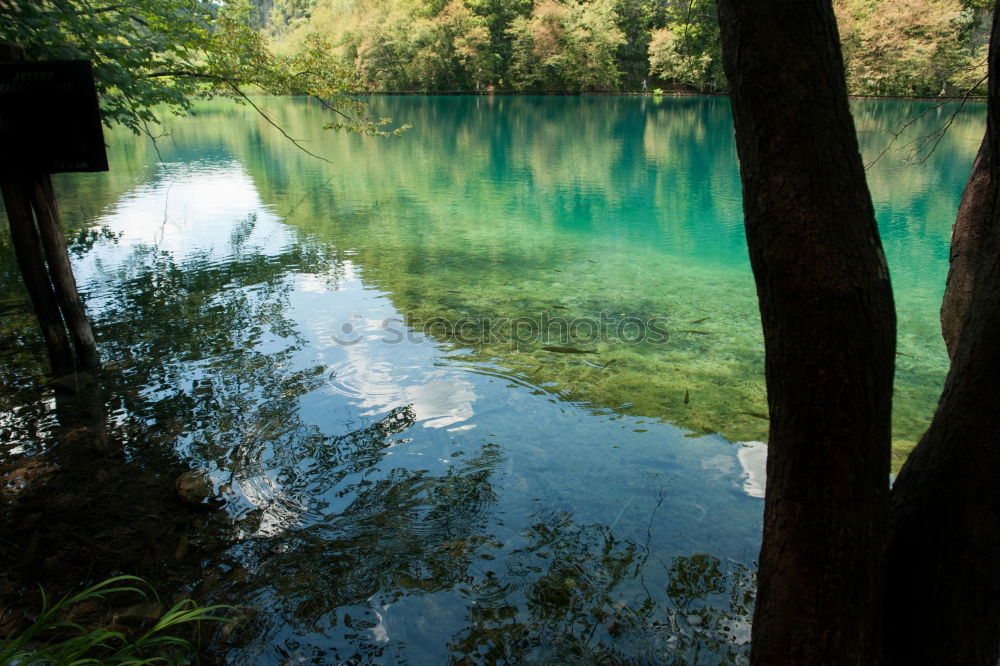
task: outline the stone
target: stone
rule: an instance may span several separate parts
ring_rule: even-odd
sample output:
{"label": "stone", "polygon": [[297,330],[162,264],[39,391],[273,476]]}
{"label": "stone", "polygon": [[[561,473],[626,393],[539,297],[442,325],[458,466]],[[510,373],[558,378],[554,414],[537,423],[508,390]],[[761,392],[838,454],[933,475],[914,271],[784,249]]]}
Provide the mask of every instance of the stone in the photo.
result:
{"label": "stone", "polygon": [[180,499],[189,504],[203,504],[216,501],[213,484],[206,469],[196,469],[187,471],[179,475],[174,483]]}

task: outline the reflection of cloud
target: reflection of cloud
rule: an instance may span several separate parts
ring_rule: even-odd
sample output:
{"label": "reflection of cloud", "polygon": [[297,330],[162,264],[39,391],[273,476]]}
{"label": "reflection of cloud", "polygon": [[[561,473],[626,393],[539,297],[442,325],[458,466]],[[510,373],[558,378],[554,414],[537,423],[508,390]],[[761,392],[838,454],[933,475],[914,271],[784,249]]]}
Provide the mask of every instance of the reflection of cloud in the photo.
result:
{"label": "reflection of cloud", "polygon": [[[363,287],[360,283],[356,266],[349,260],[342,260],[335,264],[336,273],[298,273],[295,277],[295,289],[300,292],[326,295],[334,291],[343,291],[346,284],[350,283],[351,288],[362,291]],[[334,279],[334,285],[330,281]]]}
{"label": "reflection of cloud", "polygon": [[767,445],[761,442],[751,441],[742,443],[737,455],[746,477],[743,487],[745,492],[752,497],[763,498],[765,494],[766,480],[766,469]]}
{"label": "reflection of cloud", "polygon": [[[381,413],[409,405],[418,421],[423,422],[424,427],[449,428],[473,417],[473,402],[477,399],[473,384],[462,378],[464,373],[441,368],[428,368],[421,360],[395,356],[399,351],[404,353],[420,346],[407,344],[401,347],[380,341],[385,334],[379,323],[366,318],[348,320],[352,327],[351,334],[361,337],[357,343],[342,348],[346,358],[329,366],[330,389],[355,401],[368,415]],[[364,335],[375,330],[379,331],[378,335]]]}
{"label": "reflection of cloud", "polygon": [[735,470],[735,464],[733,460],[730,456],[721,455],[717,455],[702,461],[702,467],[707,470],[711,470],[723,475],[727,475],[732,474]]}
{"label": "reflection of cloud", "polygon": [[234,161],[219,163],[171,164],[163,168],[164,177],[125,196],[117,204],[114,212],[100,221],[124,234],[123,241],[127,244],[139,243],[158,244],[161,249],[182,253],[193,246],[227,248],[234,221],[244,217],[251,211],[261,216],[268,216],[252,180],[239,164]]}
{"label": "reflection of cloud", "polygon": [[258,472],[252,476],[234,479],[235,485],[245,501],[257,509],[261,510],[259,522],[255,535],[267,537],[279,535],[289,528],[297,524],[304,509],[293,497],[284,492],[282,485],[272,477],[270,470],[241,470],[241,477],[249,471]]}
{"label": "reflection of cloud", "polygon": [[402,392],[411,403],[418,421],[424,421],[424,427],[440,428],[453,425],[471,417],[473,413],[472,404],[476,397],[472,386],[469,382],[453,379],[435,379],[421,385],[408,387]]}
{"label": "reflection of cloud", "polygon": [[213,261],[223,261],[233,253],[234,232],[243,231],[248,235],[240,241],[266,256],[284,247],[289,237],[287,230],[277,224],[278,219],[263,203],[249,174],[235,161],[175,163],[161,166],[161,176],[121,197],[110,212],[94,221],[95,226],[105,226],[120,237],[115,244],[101,243],[74,265],[78,282],[86,283],[105,274],[111,266],[126,260],[137,247],[148,246],[170,253],[179,263],[197,254],[204,254]]}

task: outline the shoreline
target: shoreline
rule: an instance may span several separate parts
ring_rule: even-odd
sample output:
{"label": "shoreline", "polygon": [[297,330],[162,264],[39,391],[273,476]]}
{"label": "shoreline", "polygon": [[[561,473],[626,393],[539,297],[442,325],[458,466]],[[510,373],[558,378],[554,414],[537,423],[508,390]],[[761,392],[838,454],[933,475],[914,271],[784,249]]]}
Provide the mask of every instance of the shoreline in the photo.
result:
{"label": "shoreline", "polygon": [[[586,96],[605,97],[618,96],[641,97],[708,97],[729,98],[729,93],[718,93],[683,91],[664,91],[659,95],[655,95],[651,90],[646,92],[640,91],[538,91],[494,90],[488,91],[466,90],[410,91],[389,91],[384,90],[363,92],[359,96],[535,96]],[[848,100],[883,101],[916,101],[950,103],[986,103],[987,95],[974,95],[950,97],[930,96],[905,96],[848,94]]]}

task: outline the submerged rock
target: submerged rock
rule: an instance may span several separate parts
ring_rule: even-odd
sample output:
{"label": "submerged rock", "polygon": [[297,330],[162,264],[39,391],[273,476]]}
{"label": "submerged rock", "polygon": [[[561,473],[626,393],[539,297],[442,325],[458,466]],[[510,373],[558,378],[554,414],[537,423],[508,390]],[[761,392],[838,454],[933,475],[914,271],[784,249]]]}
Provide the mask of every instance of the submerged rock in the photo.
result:
{"label": "submerged rock", "polygon": [[219,498],[215,495],[214,486],[207,470],[201,469],[185,471],[176,478],[175,485],[178,496],[186,503],[198,505],[219,503]]}
{"label": "submerged rock", "polygon": [[146,602],[141,602],[123,609],[117,612],[114,617],[115,621],[123,625],[133,627],[139,627],[154,624],[160,617],[162,613],[162,606],[155,602],[150,601]]}
{"label": "submerged rock", "polygon": [[42,483],[56,470],[55,466],[47,462],[40,456],[24,457],[15,464],[10,466],[6,469],[0,470],[0,503],[8,503],[13,501],[28,488],[36,484]]}

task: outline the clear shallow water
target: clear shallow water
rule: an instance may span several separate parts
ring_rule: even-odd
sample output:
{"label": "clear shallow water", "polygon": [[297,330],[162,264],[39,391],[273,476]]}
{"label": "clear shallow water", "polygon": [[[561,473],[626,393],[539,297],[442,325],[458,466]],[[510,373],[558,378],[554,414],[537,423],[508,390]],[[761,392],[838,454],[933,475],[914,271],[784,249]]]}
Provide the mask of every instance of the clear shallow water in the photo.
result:
{"label": "clear shallow water", "polygon": [[[267,100],[268,113],[333,165],[298,152],[246,108],[205,104],[194,119],[173,121],[157,153],[127,134],[112,136],[112,174],[65,176],[57,182],[67,222],[91,234],[77,243],[77,268],[115,384],[112,418],[131,425],[132,446],[168,445],[211,474],[240,530],[225,562],[210,566],[200,593],[251,608],[249,630],[227,656],[235,663],[280,663],[285,659],[362,663],[581,663],[678,659],[682,664],[738,660],[745,654],[760,526],[759,448],[739,443],[766,438],[762,344],[746,254],[728,103],[716,98],[376,98],[377,111],[416,126],[401,139],[377,140],[318,132],[324,118],[314,106],[294,100]],[[894,436],[901,451],[918,437],[930,416],[947,365],[936,322],[954,210],[982,131],[982,113],[963,112],[925,166],[905,165],[906,140],[868,171],[896,289],[901,328]],[[864,154],[873,159],[890,140],[886,132],[928,105],[861,102],[855,106]],[[7,417],[5,437],[28,447],[42,435],[29,418]],[[911,128],[914,138],[932,130],[933,112]],[[17,283],[8,256],[3,271],[5,294]],[[596,351],[593,355],[545,351],[545,346]],[[35,418],[46,408],[19,406]]]}

